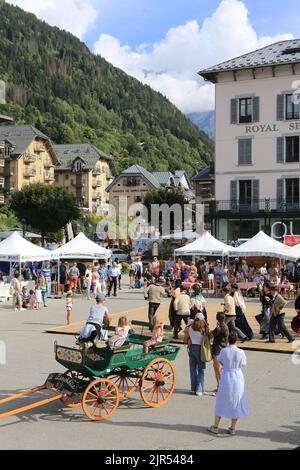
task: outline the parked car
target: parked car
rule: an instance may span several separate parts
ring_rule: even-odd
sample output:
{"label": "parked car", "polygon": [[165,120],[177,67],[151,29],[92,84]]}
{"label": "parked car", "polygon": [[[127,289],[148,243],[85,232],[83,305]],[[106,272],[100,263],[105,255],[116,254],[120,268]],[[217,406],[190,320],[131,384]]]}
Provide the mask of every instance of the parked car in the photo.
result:
{"label": "parked car", "polygon": [[128,260],[128,253],[123,250],[119,248],[113,248],[111,249],[112,253],[111,261],[113,262],[117,259],[121,262],[127,262]]}

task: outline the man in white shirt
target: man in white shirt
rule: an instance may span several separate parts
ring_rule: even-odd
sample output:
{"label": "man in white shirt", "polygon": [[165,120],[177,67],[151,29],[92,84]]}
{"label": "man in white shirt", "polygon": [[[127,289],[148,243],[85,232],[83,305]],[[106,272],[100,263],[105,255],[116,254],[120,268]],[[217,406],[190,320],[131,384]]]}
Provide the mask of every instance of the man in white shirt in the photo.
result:
{"label": "man in white shirt", "polygon": [[116,266],[118,270],[118,287],[120,291],[121,289],[121,285],[122,271],[123,267],[122,265],[116,257]]}
{"label": "man in white shirt", "polygon": [[19,272],[16,272],[13,278],[10,283],[11,288],[15,290],[14,291],[13,298],[15,307],[15,311],[23,311],[22,304],[22,292]]}

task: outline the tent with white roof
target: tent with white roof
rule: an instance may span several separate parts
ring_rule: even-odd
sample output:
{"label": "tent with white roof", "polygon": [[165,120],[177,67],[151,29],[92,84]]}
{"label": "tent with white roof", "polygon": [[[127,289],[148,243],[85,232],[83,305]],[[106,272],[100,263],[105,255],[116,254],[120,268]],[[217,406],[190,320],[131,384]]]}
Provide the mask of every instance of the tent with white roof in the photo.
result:
{"label": "tent with white roof", "polygon": [[23,262],[40,261],[44,261],[53,259],[57,259],[57,255],[55,258],[54,252],[49,251],[30,242],[25,239],[17,232],[13,232],[9,237],[0,242],[0,261],[12,261]]}
{"label": "tent with white roof", "polygon": [[111,256],[111,250],[106,249],[100,246],[88,238],[81,232],[73,239],[64,245],[60,247],[52,252],[56,255],[61,259],[109,259]]}
{"label": "tent with white roof", "polygon": [[227,245],[219,241],[213,237],[210,233],[206,231],[201,235],[193,242],[185,246],[175,250],[175,255],[180,256],[180,255],[191,256],[201,255],[220,256],[226,256],[231,248]]}
{"label": "tent with white roof", "polygon": [[295,261],[297,257],[293,252],[291,248],[268,236],[262,231],[258,232],[254,237],[243,244],[236,248],[230,248],[229,252],[229,256],[234,257],[253,257],[251,256],[272,257],[287,260]]}
{"label": "tent with white roof", "polygon": [[289,247],[290,252],[291,254],[294,258],[295,259],[296,257],[296,260],[300,259],[300,244],[298,244],[292,247]]}

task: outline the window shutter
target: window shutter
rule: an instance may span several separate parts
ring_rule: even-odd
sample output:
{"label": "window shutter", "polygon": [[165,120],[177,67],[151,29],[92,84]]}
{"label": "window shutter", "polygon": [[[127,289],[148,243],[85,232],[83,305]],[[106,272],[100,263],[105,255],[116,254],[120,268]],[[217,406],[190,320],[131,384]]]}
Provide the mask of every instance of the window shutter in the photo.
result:
{"label": "window shutter", "polygon": [[282,177],[281,179],[277,179],[277,208],[278,210],[282,210],[283,209],[284,199],[284,183],[285,181]]}
{"label": "window shutter", "polygon": [[241,165],[250,165],[252,162],[252,139],[239,139],[238,144],[238,164]]}
{"label": "window shutter", "polygon": [[283,121],[284,119],[284,107],[285,95],[281,94],[282,95],[277,95],[277,120],[279,121]]}
{"label": "window shutter", "polygon": [[259,180],[253,180],[252,187],[252,193],[253,207],[255,211],[258,211],[259,209]]}
{"label": "window shutter", "polygon": [[231,124],[237,124],[238,120],[238,100],[236,99],[231,99]]}
{"label": "window shutter", "polygon": [[260,120],[260,98],[258,97],[254,97],[253,100],[253,122],[259,122]]}
{"label": "window shutter", "polygon": [[246,150],[245,148],[246,158],[246,164],[249,164],[249,166],[252,162],[252,139],[247,139],[245,140],[245,144]]}
{"label": "window shutter", "polygon": [[245,164],[244,157],[245,154],[244,149],[244,139],[239,139],[238,142],[238,163],[239,165],[243,165]]}
{"label": "window shutter", "polygon": [[278,137],[277,140],[277,163],[284,163],[284,137]]}
{"label": "window shutter", "polygon": [[238,182],[236,180],[232,180],[230,183],[230,193],[231,207],[231,211],[236,211],[237,209],[237,186]]}

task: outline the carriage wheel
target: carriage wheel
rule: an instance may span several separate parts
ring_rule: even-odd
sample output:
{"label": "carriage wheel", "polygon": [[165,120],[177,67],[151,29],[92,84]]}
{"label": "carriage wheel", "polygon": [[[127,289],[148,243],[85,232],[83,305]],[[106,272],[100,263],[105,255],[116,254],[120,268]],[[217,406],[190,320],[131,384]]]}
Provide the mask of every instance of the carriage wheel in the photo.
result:
{"label": "carriage wheel", "polygon": [[176,373],[173,365],[169,360],[158,358],[151,362],[145,369],[141,379],[140,388],[141,397],[146,404],[151,407],[159,407],[166,403],[171,397],[175,387],[176,377]]}
{"label": "carriage wheel", "polygon": [[126,398],[130,396],[138,386],[139,384],[140,377],[130,377],[130,370],[122,367],[119,367],[113,370],[113,375],[109,376],[109,379],[114,382],[117,387],[118,387],[119,393],[120,398]]}
{"label": "carriage wheel", "polygon": [[[70,408],[76,408],[81,406],[82,402],[82,393],[78,393],[72,396],[68,396],[66,395],[61,398],[60,399],[64,406]],[[75,380],[83,380],[87,378],[87,377],[80,373],[75,371],[69,370],[67,370],[64,375],[66,375],[71,378]]]}
{"label": "carriage wheel", "polygon": [[86,415],[89,419],[98,421],[107,419],[112,416],[119,404],[119,396],[118,387],[111,380],[102,378],[94,381],[89,384],[84,393],[82,400],[82,404],[83,410]]}

